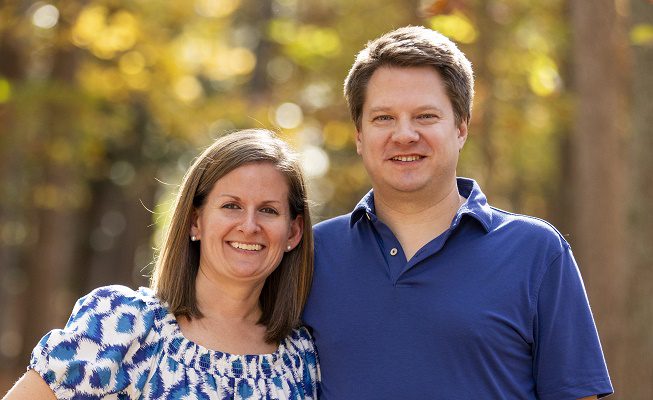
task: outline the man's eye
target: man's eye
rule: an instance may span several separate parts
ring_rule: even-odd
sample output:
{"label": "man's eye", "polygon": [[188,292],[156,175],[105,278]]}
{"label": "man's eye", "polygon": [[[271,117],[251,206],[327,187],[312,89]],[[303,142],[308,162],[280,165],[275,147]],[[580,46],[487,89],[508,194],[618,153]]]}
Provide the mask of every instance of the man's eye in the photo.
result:
{"label": "man's eye", "polygon": [[279,214],[277,210],[271,207],[265,207],[260,210],[260,211],[264,213],[270,214],[277,215]]}
{"label": "man's eye", "polygon": [[392,117],[388,115],[380,115],[373,118],[373,121],[388,121],[392,120]]}
{"label": "man's eye", "polygon": [[420,119],[434,119],[438,118],[438,116],[434,114],[430,114],[426,113],[428,114],[421,114],[417,117]]}

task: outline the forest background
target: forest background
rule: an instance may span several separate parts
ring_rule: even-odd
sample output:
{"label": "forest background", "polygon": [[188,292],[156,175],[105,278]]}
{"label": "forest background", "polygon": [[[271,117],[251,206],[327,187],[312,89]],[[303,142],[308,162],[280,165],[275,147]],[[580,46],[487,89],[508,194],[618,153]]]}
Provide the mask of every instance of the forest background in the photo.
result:
{"label": "forest background", "polygon": [[357,53],[367,41],[391,29],[408,24],[429,26],[451,37],[473,62],[477,81],[470,135],[458,173],[478,180],[494,206],[543,218],[554,223],[572,245],[583,275],[616,391],[615,399],[653,399],[653,41],[653,2],[649,0],[420,0],[249,0],[129,1],[125,0],[39,1],[3,0],[0,4],[0,393],[4,393],[25,369],[31,349],[46,331],[64,325],[76,299],[97,286],[116,283],[135,287],[149,284],[147,276],[178,182],[195,155],[217,137],[233,129],[255,127],[274,128],[299,151],[309,180],[314,222],[349,211],[370,186],[353,144],[353,129],[342,95],[342,82]]}

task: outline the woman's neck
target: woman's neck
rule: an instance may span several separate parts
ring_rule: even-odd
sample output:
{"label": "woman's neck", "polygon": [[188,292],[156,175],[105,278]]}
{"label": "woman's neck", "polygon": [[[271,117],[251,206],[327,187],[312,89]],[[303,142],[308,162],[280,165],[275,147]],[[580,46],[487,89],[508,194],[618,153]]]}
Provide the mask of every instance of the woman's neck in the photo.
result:
{"label": "woman's neck", "polygon": [[196,299],[199,309],[205,318],[218,319],[237,321],[249,321],[257,324],[261,314],[259,299],[263,284],[253,285],[249,283],[237,284],[233,283],[227,284],[221,282],[217,279],[213,279],[208,276],[200,265],[196,281]]}
{"label": "woman's neck", "polygon": [[274,352],[277,348],[277,344],[265,342],[266,327],[258,323],[262,313],[259,303],[259,297],[262,286],[222,284],[218,281],[209,278],[200,268],[196,281],[196,300],[203,317],[190,319],[182,317],[176,319],[183,335],[188,339],[206,348],[232,354],[268,354]]}

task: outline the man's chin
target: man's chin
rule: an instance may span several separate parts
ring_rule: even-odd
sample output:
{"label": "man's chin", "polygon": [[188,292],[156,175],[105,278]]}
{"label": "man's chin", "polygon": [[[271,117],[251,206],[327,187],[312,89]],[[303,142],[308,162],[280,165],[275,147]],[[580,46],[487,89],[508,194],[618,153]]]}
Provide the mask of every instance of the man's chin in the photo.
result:
{"label": "man's chin", "polygon": [[422,182],[411,181],[407,181],[403,181],[393,182],[388,182],[383,185],[381,191],[384,193],[390,194],[394,193],[399,194],[413,194],[418,193],[425,189],[426,185]]}

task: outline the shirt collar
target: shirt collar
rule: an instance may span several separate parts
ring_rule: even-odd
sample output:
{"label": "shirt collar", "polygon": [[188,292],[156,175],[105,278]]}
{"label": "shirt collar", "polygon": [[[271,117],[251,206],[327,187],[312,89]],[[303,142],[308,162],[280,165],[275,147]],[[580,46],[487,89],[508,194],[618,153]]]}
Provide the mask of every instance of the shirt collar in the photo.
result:
{"label": "shirt collar", "polygon": [[[458,192],[467,199],[464,204],[460,207],[453,219],[451,227],[455,228],[465,214],[477,220],[482,225],[486,232],[490,232],[492,224],[492,212],[485,196],[481,190],[479,185],[472,179],[460,177],[457,180]],[[354,225],[362,216],[367,214],[375,215],[374,196],[373,190],[370,190],[358,203],[353,210],[350,219],[350,227]]]}
{"label": "shirt collar", "polygon": [[374,196],[373,190],[370,190],[358,203],[354,208],[351,214],[350,221],[350,227],[352,227],[362,216],[366,214],[370,214],[375,215]]}

